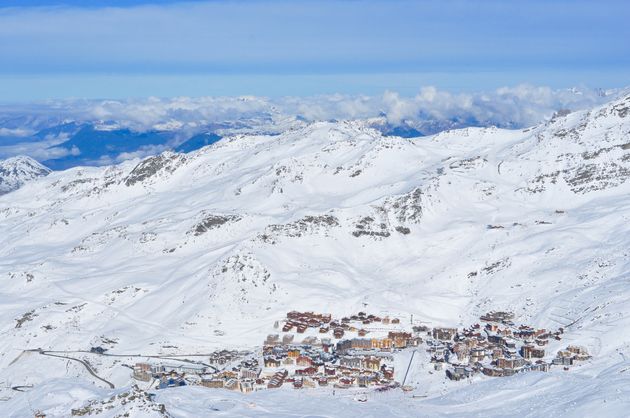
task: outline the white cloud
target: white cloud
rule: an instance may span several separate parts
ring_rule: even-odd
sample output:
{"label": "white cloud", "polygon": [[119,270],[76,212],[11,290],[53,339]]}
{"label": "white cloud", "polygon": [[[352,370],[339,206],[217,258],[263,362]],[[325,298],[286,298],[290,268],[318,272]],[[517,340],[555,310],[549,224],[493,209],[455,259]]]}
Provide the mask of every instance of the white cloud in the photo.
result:
{"label": "white cloud", "polygon": [[30,129],[16,128],[12,128],[0,127],[0,137],[4,136],[7,137],[26,137],[34,134],[36,131]]}
{"label": "white cloud", "polygon": [[[454,93],[429,86],[421,88],[415,96],[403,96],[394,91],[386,91],[380,96],[348,95],[326,95],[306,97],[286,97],[273,99],[264,97],[185,97],[95,101],[91,100],[67,100],[38,104],[32,111],[56,120],[68,119],[102,123],[102,128],[122,127],[140,131],[152,129],[163,130],[193,130],[213,124],[275,117],[300,116],[310,121],[321,120],[370,118],[385,115],[390,123],[457,120],[463,123],[491,124],[503,126],[527,126],[535,124],[549,117],[559,109],[567,108],[574,110],[590,107],[609,100],[617,91],[611,91],[606,94],[599,90],[589,89],[552,89],[548,87],[520,85],[513,87],[504,87],[491,92]],[[33,130],[29,127],[12,128],[13,136],[22,135]],[[26,105],[20,112],[28,115],[31,110]]]}
{"label": "white cloud", "polygon": [[[306,97],[267,98],[263,97],[186,97],[115,100],[66,100],[0,108],[0,120],[9,120],[16,116],[25,116],[24,121],[34,121],[29,125],[1,129],[15,138],[48,126],[70,120],[94,123],[101,129],[128,128],[135,131],[158,130],[173,130],[174,136],[170,143],[122,154],[107,162],[118,162],[126,159],[140,157],[163,151],[169,145],[177,145],[199,131],[224,127],[246,127],[282,130],[287,119],[301,117],[308,121],[352,119],[383,117],[392,125],[405,123],[426,133],[443,128],[476,125],[484,126],[525,127],[541,122],[561,108],[574,110],[591,107],[609,100],[623,91],[619,90],[604,92],[588,88],[559,90],[539,86],[520,85],[513,87],[504,87],[491,92],[455,93],[431,87],[422,87],[415,96],[403,96],[394,91],[385,91],[382,95],[374,96],[337,94]],[[59,146],[66,138],[66,133],[48,137],[42,141],[26,141],[0,147],[0,158],[24,153],[40,160],[78,154],[79,150],[68,150]]]}

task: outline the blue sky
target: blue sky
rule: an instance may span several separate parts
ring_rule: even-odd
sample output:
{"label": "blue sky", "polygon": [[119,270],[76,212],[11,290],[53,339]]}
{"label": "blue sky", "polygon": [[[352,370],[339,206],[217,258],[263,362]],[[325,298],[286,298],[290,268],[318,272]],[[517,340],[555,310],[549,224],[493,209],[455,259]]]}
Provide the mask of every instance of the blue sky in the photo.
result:
{"label": "blue sky", "polygon": [[263,1],[91,1],[1,0],[0,17],[0,101],[7,102],[73,97],[108,98],[157,96],[256,95],[274,96],[343,93],[377,94],[389,89],[412,95],[426,84],[449,90],[484,90],[523,83],[550,86],[556,88],[584,85],[603,88],[630,86],[630,1],[539,0],[529,1],[488,0],[484,1],[441,0],[413,1],[390,0],[346,1],[277,0]]}

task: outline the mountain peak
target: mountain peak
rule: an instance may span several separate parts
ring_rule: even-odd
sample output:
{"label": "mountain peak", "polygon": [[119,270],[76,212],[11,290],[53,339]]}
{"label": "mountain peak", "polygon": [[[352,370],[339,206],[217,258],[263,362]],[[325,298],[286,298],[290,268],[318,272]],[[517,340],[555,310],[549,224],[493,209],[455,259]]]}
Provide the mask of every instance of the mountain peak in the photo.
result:
{"label": "mountain peak", "polygon": [[51,170],[32,158],[27,156],[15,156],[0,162],[0,195],[5,194],[17,189],[27,182],[48,175]]}

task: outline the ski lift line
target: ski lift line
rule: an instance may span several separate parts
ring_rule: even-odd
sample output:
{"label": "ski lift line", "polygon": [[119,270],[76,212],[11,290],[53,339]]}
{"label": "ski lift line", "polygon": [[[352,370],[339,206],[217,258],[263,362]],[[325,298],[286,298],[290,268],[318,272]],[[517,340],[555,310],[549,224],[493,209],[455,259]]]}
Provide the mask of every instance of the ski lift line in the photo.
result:
{"label": "ski lift line", "polygon": [[403,381],[402,386],[405,386],[406,380],[412,363],[416,352],[418,350],[413,350],[412,355],[407,368]]}

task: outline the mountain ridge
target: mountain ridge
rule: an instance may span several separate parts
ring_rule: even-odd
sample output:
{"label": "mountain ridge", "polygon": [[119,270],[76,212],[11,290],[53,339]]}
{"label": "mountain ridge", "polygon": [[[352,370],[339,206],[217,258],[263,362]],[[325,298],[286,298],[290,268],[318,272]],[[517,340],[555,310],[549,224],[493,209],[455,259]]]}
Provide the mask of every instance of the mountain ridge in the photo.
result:
{"label": "mountain ridge", "polygon": [[[103,168],[81,167],[53,173],[0,199],[0,274],[4,298],[0,367],[11,380],[18,381],[26,366],[10,364],[17,354],[12,347],[39,347],[62,350],[86,349],[97,344],[122,352],[167,353],[174,349],[194,351],[258,346],[270,329],[269,324],[291,310],[316,310],[342,315],[362,309],[378,312],[411,314],[433,325],[472,324],[482,313],[492,310],[513,310],[518,320],[543,328],[565,327],[565,342],[586,346],[594,360],[579,373],[596,375],[618,363],[619,353],[628,350],[619,330],[630,329],[628,274],[630,270],[629,231],[630,95],[597,108],[558,116],[551,121],[528,129],[467,128],[414,139],[384,136],[361,121],[317,122],[276,135],[234,135],[187,154],[168,153]],[[104,374],[122,386],[130,382],[115,366]]]}

